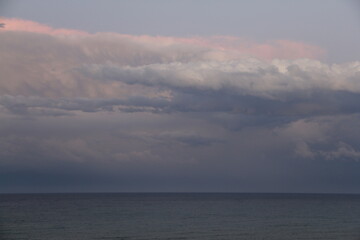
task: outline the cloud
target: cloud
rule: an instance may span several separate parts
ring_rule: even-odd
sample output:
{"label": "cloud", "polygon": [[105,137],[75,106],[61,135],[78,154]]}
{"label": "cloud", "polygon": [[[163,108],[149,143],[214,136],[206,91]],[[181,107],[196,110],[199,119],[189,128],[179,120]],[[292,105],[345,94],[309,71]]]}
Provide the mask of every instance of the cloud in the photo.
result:
{"label": "cloud", "polygon": [[[240,58],[229,61],[208,59],[203,48],[170,46],[165,48],[156,45],[152,48],[112,35],[64,39],[29,33],[3,32],[1,36],[4,44],[0,46],[0,51],[4,57],[0,62],[0,67],[3,77],[0,81],[0,95],[19,96],[20,101],[28,101],[34,103],[33,97],[49,101],[48,106],[34,106],[61,109],[52,102],[57,101],[79,104],[79,98],[88,99],[83,107],[77,106],[77,110],[86,111],[113,110],[112,106],[121,105],[121,111],[193,112],[226,112],[263,115],[314,115],[358,112],[357,104],[359,88],[359,62],[334,65],[325,64],[315,60],[304,59],[298,60],[274,60],[270,62],[253,58]],[[13,105],[12,112],[16,110]],[[20,100],[26,98],[30,100]]]}
{"label": "cloud", "polygon": [[[235,37],[185,38],[141,36],[135,36],[112,33],[84,34],[69,31],[63,35],[58,30],[41,24],[25,20],[13,19],[4,19],[11,26],[1,33],[2,44],[0,48],[1,55],[5,57],[0,60],[0,67],[3,77],[0,81],[0,101],[2,106],[13,114],[61,116],[78,111],[89,112],[110,111],[167,113],[176,112],[222,112],[234,114],[280,117],[285,116],[305,117],[332,114],[350,114],[359,112],[358,104],[360,87],[359,80],[360,62],[328,65],[317,60],[305,59],[278,59],[268,60],[274,57],[304,57],[303,52],[309,51],[313,54],[317,54],[316,48],[303,44],[284,40],[274,41],[272,45],[251,43]],[[257,60],[256,48],[262,53],[266,53],[265,49],[272,49],[273,56]],[[302,54],[287,55],[280,52],[298,52]]]}
{"label": "cloud", "polygon": [[[112,33],[80,34],[76,31],[68,30],[64,31],[26,20],[14,19],[2,19],[9,26],[1,31],[0,36],[2,43],[0,47],[0,52],[3,57],[0,61],[0,70],[3,76],[0,82],[0,95],[33,96],[51,98],[72,98],[76,97],[91,98],[123,98],[136,95],[149,96],[169,95],[169,91],[160,91],[154,88],[145,88],[118,82],[101,81],[97,78],[100,73],[93,74],[89,69],[95,67],[100,71],[117,71],[121,73],[122,68],[128,68],[128,72],[132,71],[132,74],[141,69],[158,74],[171,74],[176,78],[182,69],[188,68],[183,77],[187,77],[186,72],[203,77],[219,75],[226,86],[231,87],[229,74],[238,74],[236,69],[230,70],[232,63],[246,68],[250,56],[268,59],[276,57],[287,57],[291,58],[304,57],[315,57],[318,48],[301,43],[290,42],[285,40],[275,41],[268,46],[274,54],[267,56],[257,54],[258,49],[265,45],[246,41],[239,38],[221,36],[205,38],[197,37],[185,38],[142,36],[135,36]],[[297,54],[286,56],[281,52],[296,52],[297,46],[302,46],[310,51],[309,55]],[[266,65],[268,60],[254,60],[257,64]],[[230,72],[226,75],[224,68],[228,65]],[[203,71],[205,76],[200,76],[198,71]],[[214,85],[219,83],[212,80]],[[184,78],[179,83],[184,83]],[[191,77],[186,81],[192,81]],[[165,84],[174,84],[170,82]]]}
{"label": "cloud", "polygon": [[327,116],[305,118],[290,123],[275,129],[275,133],[280,136],[289,139],[294,145],[294,150],[297,155],[301,157],[313,159],[319,158],[329,160],[351,160],[360,161],[360,138],[351,132],[360,128],[359,121],[359,114],[355,114],[353,115]]}
{"label": "cloud", "polygon": [[265,43],[259,43],[242,38],[230,36],[196,37],[181,38],[177,37],[153,36],[144,35],[138,36],[113,33],[104,33],[92,34],[82,31],[70,29],[58,29],[39,23],[27,20],[12,18],[1,18],[6,26],[5,31],[35,33],[50,35],[56,37],[67,37],[71,38],[82,37],[87,37],[90,41],[101,36],[108,38],[113,38],[117,40],[131,42],[151,52],[160,49],[165,51],[174,48],[182,54],[188,50],[195,50],[195,56],[197,50],[203,52],[205,57],[210,59],[225,60],[241,57],[247,57],[251,56],[263,59],[283,58],[286,59],[309,58],[318,58],[324,55],[325,51],[319,47],[304,43],[286,40],[276,40]]}
{"label": "cloud", "polygon": [[[122,111],[183,112],[220,112],[239,113],[249,115],[297,115],[302,116],[358,112],[358,106],[352,103],[358,100],[359,84],[359,62],[329,65],[316,60],[304,59],[288,60],[293,58],[306,57],[319,57],[321,51],[316,47],[300,43],[283,40],[260,44],[234,37],[227,36],[179,38],[171,37],[135,36],[112,33],[80,34],[70,31],[65,32],[31,21],[15,19],[3,19],[11,26],[0,34],[3,43],[0,47],[0,54],[5,57],[0,60],[0,67],[3,77],[0,83],[0,95],[17,97],[29,105],[11,105],[8,97],[6,107],[2,97],[3,106],[11,112],[19,114],[30,114],[31,107],[31,114],[58,115],[67,114],[63,111],[114,111],[114,107]],[[35,103],[34,96],[44,102],[47,98],[50,103]],[[277,57],[289,59],[272,59]]]}
{"label": "cloud", "polygon": [[127,84],[136,84],[159,87],[160,86],[187,91],[195,90],[206,91],[226,91],[241,95],[248,95],[273,99],[277,99],[283,93],[308,91],[308,92],[320,90],[344,91],[360,93],[360,85],[358,81],[360,74],[360,62],[354,62],[347,64],[329,66],[320,62],[306,59],[297,61],[275,60],[271,64],[255,59],[245,59],[240,61],[220,62],[211,62],[205,61],[184,63],[152,64],[138,67],[106,65],[90,65],[83,68],[87,74],[91,74],[100,79],[106,79],[124,82]]}
{"label": "cloud", "polygon": [[337,147],[335,150],[331,151],[323,151],[319,153],[324,156],[327,159],[333,160],[334,159],[348,159],[353,160],[360,161],[360,151],[355,150],[353,147],[348,144],[345,143],[340,141],[337,145]]}
{"label": "cloud", "polygon": [[[94,175],[113,184],[140,182],[145,186],[167,182],[182,185],[182,179],[188,179],[190,188],[192,182],[204,186],[203,182],[221,186],[231,183],[229,190],[274,189],[283,184],[295,184],[306,179],[318,180],[345,176],[335,171],[342,167],[354,181],[358,179],[360,140],[358,135],[360,107],[360,61],[331,65],[320,61],[325,51],[318,47],[299,42],[277,40],[260,43],[237,37],[223,36],[185,38],[157,36],[137,36],[114,33],[89,33],[66,29],[57,29],[27,20],[3,19],[7,27],[0,29],[0,145],[0,173],[15,173],[33,174],[62,176],[65,185],[67,172],[71,172],[72,180],[81,175],[87,181]],[[271,183],[275,188],[260,187]],[[328,173],[320,172],[327,165]]]}
{"label": "cloud", "polygon": [[1,18],[1,21],[4,21],[6,25],[6,31],[21,31],[37,33],[53,35],[83,35],[87,34],[86,32],[77,30],[67,29],[55,29],[49,26],[35,22],[27,20],[12,18]]}

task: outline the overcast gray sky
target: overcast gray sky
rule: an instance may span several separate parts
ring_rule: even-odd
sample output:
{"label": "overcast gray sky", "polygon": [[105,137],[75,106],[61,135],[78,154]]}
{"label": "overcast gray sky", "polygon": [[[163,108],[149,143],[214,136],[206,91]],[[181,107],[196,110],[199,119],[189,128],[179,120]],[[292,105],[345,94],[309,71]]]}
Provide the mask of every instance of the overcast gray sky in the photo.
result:
{"label": "overcast gray sky", "polygon": [[356,1],[87,1],[14,0],[0,2],[0,22],[5,24],[0,33],[0,192],[136,191],[295,192],[359,192],[360,150],[360,4]]}

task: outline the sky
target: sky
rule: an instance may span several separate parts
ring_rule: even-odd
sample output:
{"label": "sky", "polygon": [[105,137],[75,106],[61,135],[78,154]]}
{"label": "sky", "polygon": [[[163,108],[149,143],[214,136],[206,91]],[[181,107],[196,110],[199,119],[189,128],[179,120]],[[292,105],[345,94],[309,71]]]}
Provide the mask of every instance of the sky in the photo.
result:
{"label": "sky", "polygon": [[230,1],[161,1],[106,1],[0,0],[0,142],[0,192],[283,192],[360,193],[360,54],[360,4],[356,1]]}

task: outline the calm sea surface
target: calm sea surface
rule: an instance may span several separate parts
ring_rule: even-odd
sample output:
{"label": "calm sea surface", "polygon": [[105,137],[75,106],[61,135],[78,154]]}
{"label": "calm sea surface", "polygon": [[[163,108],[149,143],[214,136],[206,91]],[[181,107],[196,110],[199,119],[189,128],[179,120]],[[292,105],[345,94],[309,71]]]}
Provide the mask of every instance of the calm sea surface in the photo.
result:
{"label": "calm sea surface", "polygon": [[0,194],[0,239],[15,239],[44,240],[67,239],[71,240],[104,239],[256,239],[327,239],[360,239],[360,195],[304,194],[281,194],[195,193],[113,193],[99,194]]}

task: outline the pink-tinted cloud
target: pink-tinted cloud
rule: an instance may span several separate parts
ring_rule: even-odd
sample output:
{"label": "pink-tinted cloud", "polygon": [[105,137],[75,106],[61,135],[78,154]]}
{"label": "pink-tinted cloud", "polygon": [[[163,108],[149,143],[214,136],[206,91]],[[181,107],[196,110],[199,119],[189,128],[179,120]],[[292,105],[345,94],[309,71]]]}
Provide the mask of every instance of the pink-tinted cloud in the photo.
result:
{"label": "pink-tinted cloud", "polygon": [[58,28],[58,29],[42,24],[32,21],[20,19],[12,18],[6,18],[1,20],[4,24],[4,28],[1,30],[10,31],[21,31],[37,33],[53,35],[83,35],[88,34],[84,31],[70,29]]}
{"label": "pink-tinted cloud", "polygon": [[317,46],[312,45],[304,43],[287,40],[279,40],[271,41],[264,43],[259,43],[249,40],[237,37],[229,36],[216,36],[208,38],[202,38],[180,39],[184,42],[187,42],[200,45],[206,46],[220,50],[237,52],[246,56],[251,56],[269,60],[274,58],[289,59],[305,58],[316,59],[323,57],[325,54],[325,50]]}
{"label": "pink-tinted cloud", "polygon": [[[196,37],[181,38],[177,37],[151,36],[145,35],[137,36],[133,35],[117,34],[115,33],[116,36],[136,43],[149,45],[149,48],[162,46],[161,47],[167,46],[182,45],[205,48],[213,50],[213,56],[214,60],[229,60],[233,58],[233,55],[245,57],[254,57],[262,59],[269,60],[276,58],[287,59],[307,58],[314,59],[322,58],[325,54],[325,50],[320,47],[304,43],[287,40],[278,40],[261,43],[256,42],[242,38],[230,36]],[[5,23],[5,27],[0,30],[3,31],[22,31],[46,34],[55,36],[64,35],[68,36],[71,35],[91,35],[84,31],[69,29],[58,29],[39,23],[33,21],[11,18],[6,18],[1,20],[1,22]]]}

